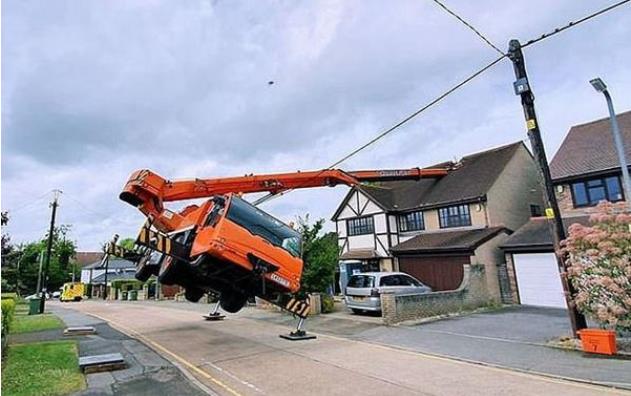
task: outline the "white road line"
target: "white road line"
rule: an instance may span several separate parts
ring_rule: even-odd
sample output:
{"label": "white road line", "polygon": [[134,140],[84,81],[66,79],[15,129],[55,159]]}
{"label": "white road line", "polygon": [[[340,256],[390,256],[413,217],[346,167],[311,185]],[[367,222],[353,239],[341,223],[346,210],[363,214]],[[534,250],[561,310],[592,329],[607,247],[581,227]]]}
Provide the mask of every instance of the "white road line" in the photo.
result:
{"label": "white road line", "polygon": [[226,375],[235,380],[261,394],[265,394],[265,392],[258,388],[253,384],[238,377],[229,371],[218,366],[209,361],[205,361],[199,366],[209,366],[223,374]]}

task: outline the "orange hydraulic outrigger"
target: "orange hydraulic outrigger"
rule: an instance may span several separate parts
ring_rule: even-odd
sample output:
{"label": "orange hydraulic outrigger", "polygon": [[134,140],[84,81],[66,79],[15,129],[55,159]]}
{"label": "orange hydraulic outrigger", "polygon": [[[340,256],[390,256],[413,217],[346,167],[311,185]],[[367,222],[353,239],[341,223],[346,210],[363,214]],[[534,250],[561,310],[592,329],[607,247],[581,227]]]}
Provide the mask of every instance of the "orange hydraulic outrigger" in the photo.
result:
{"label": "orange hydraulic outrigger", "polygon": [[[260,192],[276,194],[289,190],[342,184],[352,186],[370,182],[442,177],[448,173],[446,169],[427,169],[413,168],[400,170],[372,170],[348,172],[335,169],[316,171],[204,179],[170,181],[148,170],[139,170],[132,174],[120,195],[122,200],[138,208],[148,219],[137,240],[138,245],[163,254],[163,259],[157,261],[146,254],[137,263],[137,278],[143,280],[155,273],[163,284],[177,284],[185,288],[187,300],[196,301],[206,292],[219,294],[221,307],[230,312],[237,312],[251,296],[257,296],[273,302],[282,294],[299,291],[303,265],[301,254],[301,237],[296,231],[241,198],[241,194]],[[197,198],[211,198],[199,205],[190,205],[177,213],[165,208],[163,203]],[[291,311],[304,318],[304,305]]]}

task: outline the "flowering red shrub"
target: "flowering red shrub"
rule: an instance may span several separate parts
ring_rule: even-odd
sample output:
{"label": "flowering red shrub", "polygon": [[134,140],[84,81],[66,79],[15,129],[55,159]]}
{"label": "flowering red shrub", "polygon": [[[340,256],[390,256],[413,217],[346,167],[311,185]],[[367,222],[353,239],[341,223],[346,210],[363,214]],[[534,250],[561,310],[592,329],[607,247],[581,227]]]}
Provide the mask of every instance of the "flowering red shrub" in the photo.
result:
{"label": "flowering red shrub", "polygon": [[577,290],[574,300],[578,309],[605,327],[621,330],[631,330],[631,214],[625,211],[624,203],[614,204],[602,201],[597,207],[598,211],[590,217],[591,227],[574,224],[569,227],[569,236],[562,244],[567,256],[567,276]]}

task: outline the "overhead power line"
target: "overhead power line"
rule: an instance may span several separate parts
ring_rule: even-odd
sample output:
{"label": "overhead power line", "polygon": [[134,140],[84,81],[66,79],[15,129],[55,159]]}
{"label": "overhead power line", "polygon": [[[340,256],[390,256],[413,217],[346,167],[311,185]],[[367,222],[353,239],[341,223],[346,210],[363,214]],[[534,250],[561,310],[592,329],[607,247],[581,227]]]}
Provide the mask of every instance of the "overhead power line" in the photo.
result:
{"label": "overhead power line", "polygon": [[7,211],[10,215],[30,207],[44,198],[53,190],[49,190],[39,196],[34,198],[23,204],[13,209],[8,209]]}
{"label": "overhead power line", "polygon": [[435,105],[460,88],[491,68],[507,56],[502,55],[467,77],[428,103],[378,135],[363,145],[354,150],[339,160],[330,165],[329,169],[336,166],[349,159],[360,152],[378,141],[410,121],[431,107]]}
{"label": "overhead power line", "polygon": [[557,28],[550,32],[546,33],[535,39],[531,39],[521,46],[523,48],[539,42],[547,38],[555,35],[570,28],[587,21],[627,3],[631,0],[624,0],[613,4],[600,10],[586,16],[578,20],[574,21],[570,21],[567,25]]}
{"label": "overhead power line", "polygon": [[450,9],[444,4],[438,0],[431,0],[435,3],[442,8],[446,12],[451,15],[471,30],[482,40],[489,46],[501,55],[505,55],[505,53],[501,50],[488,39],[478,30],[460,16]]}
{"label": "overhead power line", "polygon": [[[458,83],[428,103],[389,128],[379,134],[372,139],[322,170],[313,177],[316,178],[321,175],[324,171],[331,169],[339,165],[393,132],[445,98],[489,69],[506,57],[506,55],[502,55]],[[301,187],[299,186],[279,193],[266,195],[254,201],[253,204],[258,205],[274,197],[283,195]]]}
{"label": "overhead power line", "polygon": [[123,224],[127,223],[130,224],[130,222],[121,218],[93,209],[89,207],[84,204],[79,200],[71,196],[66,193],[64,197],[69,199],[77,205],[81,209],[85,212],[92,215],[97,216],[105,220],[112,220]]}
{"label": "overhead power line", "polygon": [[[367,143],[356,149],[341,159],[332,164],[328,169],[336,166],[345,161],[397,129],[440,101],[455,91],[468,83],[486,71],[506,57],[504,53],[500,51],[502,55],[494,60],[445,92],[427,104],[387,130],[381,133]],[[543,35],[539,38],[528,41],[523,47],[536,43],[546,38],[554,35],[588,20],[605,13],[630,1],[630,0],[624,0],[619,2],[588,15],[574,22],[570,22],[568,25],[558,28],[551,32]]]}
{"label": "overhead power line", "polygon": [[[445,92],[391,127],[382,132],[366,143],[351,152],[329,166],[321,170],[315,177],[319,176],[323,172],[339,165],[396,130],[445,98],[471,81],[491,68],[507,56],[501,51],[499,51],[502,55],[480,69],[473,73],[463,80],[449,89]],[[530,40],[521,47],[528,46],[582,23],[631,1],[631,0],[624,0],[619,2],[588,15],[578,20],[556,29],[549,33],[544,34],[538,38]],[[274,197],[286,194],[298,188],[296,187],[277,194],[269,194],[254,201],[255,206]]]}

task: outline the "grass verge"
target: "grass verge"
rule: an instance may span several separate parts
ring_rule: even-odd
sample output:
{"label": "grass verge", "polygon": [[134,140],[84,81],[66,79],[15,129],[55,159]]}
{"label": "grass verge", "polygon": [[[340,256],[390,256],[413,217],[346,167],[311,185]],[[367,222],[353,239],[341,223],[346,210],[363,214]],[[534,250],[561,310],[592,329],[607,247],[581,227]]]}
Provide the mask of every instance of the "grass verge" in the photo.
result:
{"label": "grass verge", "polygon": [[85,388],[85,379],[78,366],[78,353],[76,341],[57,341],[49,342],[11,345],[8,351],[8,355],[2,371],[2,394],[8,396],[47,395],[65,395]]}
{"label": "grass verge", "polygon": [[31,316],[17,313],[11,326],[10,332],[14,334],[21,333],[30,332],[63,328],[64,324],[57,316],[50,314],[31,315]]}

